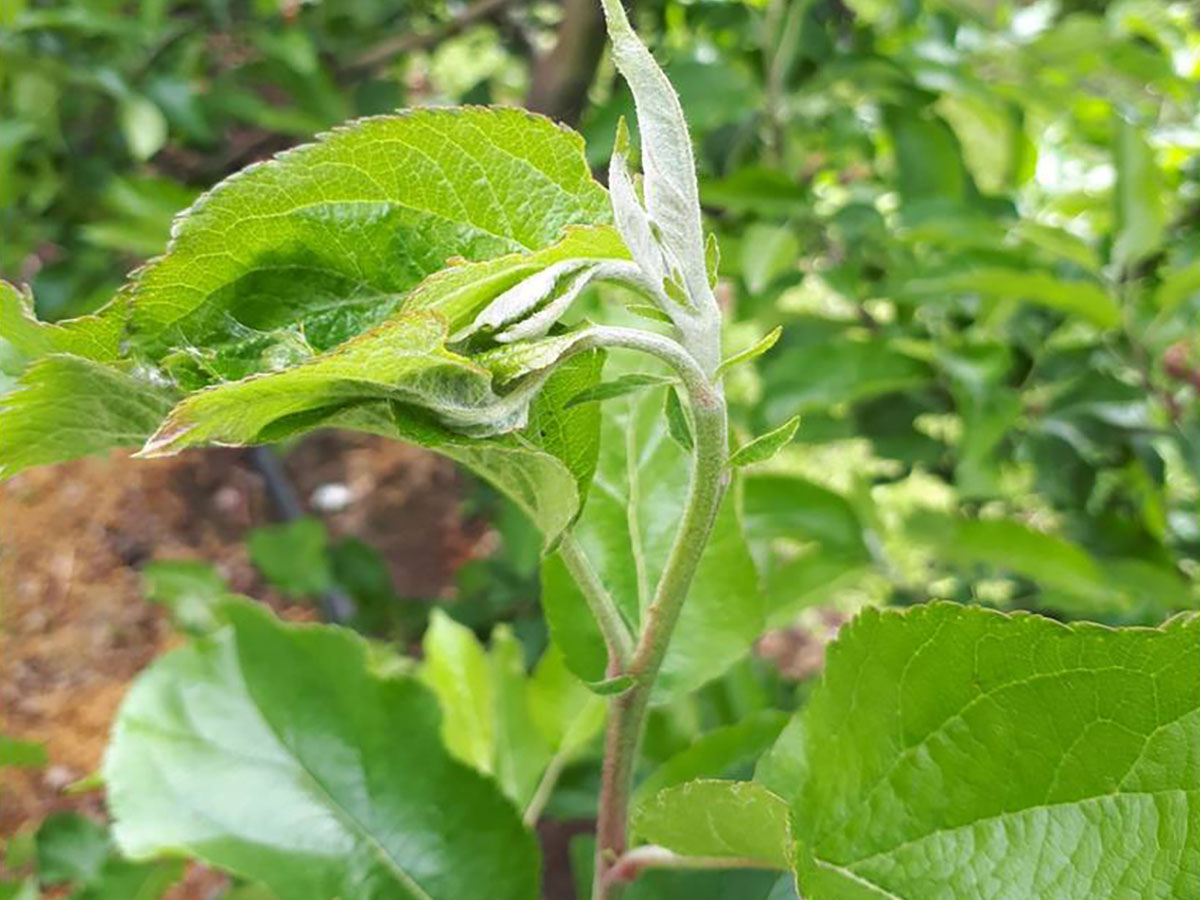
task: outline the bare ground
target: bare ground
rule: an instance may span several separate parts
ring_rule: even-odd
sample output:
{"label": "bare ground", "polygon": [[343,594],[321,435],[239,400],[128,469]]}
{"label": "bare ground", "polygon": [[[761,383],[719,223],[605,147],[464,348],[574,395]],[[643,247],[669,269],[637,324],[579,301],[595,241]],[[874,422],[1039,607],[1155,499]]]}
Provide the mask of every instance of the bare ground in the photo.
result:
{"label": "bare ground", "polygon": [[[11,835],[58,809],[72,808],[103,815],[103,797],[96,793],[70,796],[62,789],[98,769],[113,715],[132,678],[157,655],[178,641],[163,610],[142,600],[139,568],[151,559],[200,558],[216,565],[234,590],[264,599],[289,617],[312,617],[311,609],[287,605],[264,585],[247,557],[244,541],[247,530],[272,520],[275,513],[261,476],[241,450],[209,450],[164,460],[140,461],[118,454],[28,472],[0,485],[0,733],[46,743],[50,764],[44,769],[0,771],[0,835]],[[454,570],[477,551],[484,528],[477,522],[464,521],[459,509],[464,483],[451,464],[424,451],[367,436],[320,434],[298,445],[285,463],[302,501],[322,484],[345,485],[346,506],[323,517],[334,536],[355,534],[385,554],[399,596],[427,599],[451,595]],[[172,896],[175,900],[194,900],[211,895],[214,877],[198,869]]]}

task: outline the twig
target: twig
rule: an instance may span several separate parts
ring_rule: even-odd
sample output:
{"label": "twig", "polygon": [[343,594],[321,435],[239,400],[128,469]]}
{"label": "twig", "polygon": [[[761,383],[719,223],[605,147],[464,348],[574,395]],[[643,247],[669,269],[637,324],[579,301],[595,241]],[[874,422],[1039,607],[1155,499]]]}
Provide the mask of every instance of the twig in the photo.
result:
{"label": "twig", "polygon": [[595,76],[607,39],[601,7],[595,0],[563,0],[563,17],[559,25],[554,47],[536,60],[525,105],[529,109],[570,125],[577,124],[587,103],[587,95]]}
{"label": "twig", "polygon": [[368,49],[344,66],[338,74],[343,78],[361,76],[367,72],[380,68],[398,56],[435,45],[456,34],[473,24],[489,17],[516,1],[514,0],[479,0],[458,16],[426,32],[400,34],[385,40]]}

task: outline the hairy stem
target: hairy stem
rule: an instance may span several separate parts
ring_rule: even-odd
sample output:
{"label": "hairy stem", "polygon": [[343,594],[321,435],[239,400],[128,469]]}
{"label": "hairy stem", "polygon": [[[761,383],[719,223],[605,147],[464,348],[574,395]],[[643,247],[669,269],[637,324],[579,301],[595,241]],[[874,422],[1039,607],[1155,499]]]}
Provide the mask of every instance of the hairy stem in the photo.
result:
{"label": "hairy stem", "polygon": [[695,455],[689,494],[681,522],[628,669],[635,682],[630,689],[613,700],[609,713],[597,826],[593,900],[617,900],[623,891],[623,883],[608,874],[627,850],[629,805],[637,754],[649,700],[685,600],[713,526],[726,487],[728,443],[726,409],[721,390],[703,378],[684,378],[695,421]]}

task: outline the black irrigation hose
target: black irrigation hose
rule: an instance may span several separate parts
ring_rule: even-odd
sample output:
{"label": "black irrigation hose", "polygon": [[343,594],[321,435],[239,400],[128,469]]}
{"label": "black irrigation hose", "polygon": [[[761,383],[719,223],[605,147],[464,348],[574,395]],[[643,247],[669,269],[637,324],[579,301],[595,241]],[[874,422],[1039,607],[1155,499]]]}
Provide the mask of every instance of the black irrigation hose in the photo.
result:
{"label": "black irrigation hose", "polygon": [[[249,449],[249,458],[252,465],[263,477],[267,491],[279,519],[284,522],[295,521],[305,515],[305,510],[279,458],[269,446],[260,446]],[[351,620],[357,611],[353,599],[338,587],[334,586],[323,592],[319,598],[323,615],[328,622],[342,624]]]}

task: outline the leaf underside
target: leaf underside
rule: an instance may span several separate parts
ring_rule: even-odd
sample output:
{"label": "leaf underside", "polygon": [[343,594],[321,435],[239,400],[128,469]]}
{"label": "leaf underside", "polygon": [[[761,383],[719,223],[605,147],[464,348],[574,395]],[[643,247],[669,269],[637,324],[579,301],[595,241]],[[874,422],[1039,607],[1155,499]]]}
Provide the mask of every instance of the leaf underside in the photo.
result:
{"label": "leaf underside", "polygon": [[251,604],[228,606],[229,629],[164,656],[139,678],[121,708],[104,768],[117,840],[124,852],[135,859],[183,853],[264,883],[278,896],[304,900],[352,897],[364,900],[525,900],[537,894],[538,845],[494,784],[450,757],[440,742],[438,706],[427,689],[410,677],[384,677],[373,672],[365,642],[337,628],[285,626]]}

